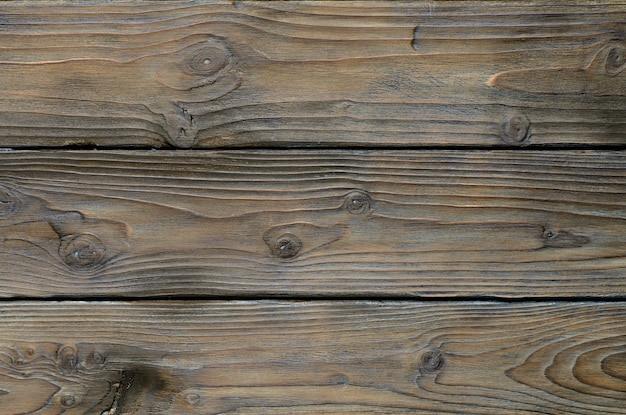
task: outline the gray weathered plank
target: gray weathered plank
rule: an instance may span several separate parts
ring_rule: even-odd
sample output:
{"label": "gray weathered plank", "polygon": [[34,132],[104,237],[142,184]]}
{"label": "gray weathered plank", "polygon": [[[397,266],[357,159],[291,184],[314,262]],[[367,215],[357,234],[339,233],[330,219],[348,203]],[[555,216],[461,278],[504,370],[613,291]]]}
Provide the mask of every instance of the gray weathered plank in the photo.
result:
{"label": "gray weathered plank", "polygon": [[413,296],[622,296],[626,294],[626,153],[614,151],[569,151],[547,152],[517,151],[476,152],[466,151],[290,151],[175,152],[159,151],[17,151],[0,153],[0,292],[2,296],[150,296],[154,295]]}
{"label": "gray weathered plank", "polygon": [[570,414],[589,415],[626,414],[626,303],[511,303],[289,302],[245,302],[27,303],[15,302],[0,305],[0,412],[5,415],[30,414],[165,414],[169,415],[357,413],[394,414],[398,413],[504,415]]}
{"label": "gray weathered plank", "polygon": [[72,4],[64,2],[2,2],[0,13],[0,147],[69,145],[181,147],[266,146],[369,146],[626,145],[625,42],[626,2],[615,1],[503,2],[236,2],[157,2]]}

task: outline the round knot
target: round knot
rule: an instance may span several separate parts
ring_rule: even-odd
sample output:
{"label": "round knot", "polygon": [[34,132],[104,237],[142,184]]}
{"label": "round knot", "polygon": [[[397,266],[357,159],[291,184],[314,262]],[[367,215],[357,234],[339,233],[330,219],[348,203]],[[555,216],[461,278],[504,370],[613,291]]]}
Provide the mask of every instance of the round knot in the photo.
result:
{"label": "round knot", "polygon": [[529,137],[528,135],[530,123],[527,117],[523,115],[517,115],[510,118],[504,123],[503,128],[503,132],[505,141],[510,144],[520,145],[524,144],[528,141]]}
{"label": "round knot", "polygon": [[369,211],[370,207],[370,197],[365,193],[361,191],[355,191],[350,193],[346,196],[346,200],[345,207],[348,212],[352,214],[360,214]]}
{"label": "round knot", "polygon": [[284,259],[289,259],[294,257],[298,254],[302,247],[302,243],[300,239],[296,236],[292,234],[287,233],[282,235],[278,237],[273,245],[273,254],[279,258]]}
{"label": "round knot", "polygon": [[218,47],[216,43],[215,45],[206,45],[187,56],[183,63],[183,71],[190,75],[197,76],[209,77],[214,75],[227,66],[228,66],[231,56],[229,51],[222,47]]}
{"label": "round knot", "polygon": [[95,364],[99,365],[103,363],[104,363],[105,359],[103,355],[100,353],[96,351],[94,351],[92,355],[92,359],[94,363]]}
{"label": "round knot", "polygon": [[76,350],[71,346],[63,346],[58,353],[58,364],[60,369],[65,373],[69,373],[76,369],[78,362],[78,355]]}
{"label": "round knot", "polygon": [[442,352],[438,349],[432,349],[434,350],[429,350],[423,353],[420,359],[419,363],[420,371],[424,373],[433,373],[438,371],[442,369],[445,363],[445,360]]}
{"label": "round knot", "polygon": [[[192,89],[214,84],[229,73],[235,63],[233,53],[223,41],[215,38],[210,38],[205,41],[196,43],[176,52],[172,57],[164,56],[165,62],[157,68],[156,79],[161,84],[179,91],[188,91]],[[232,73],[227,78],[232,82]],[[212,99],[207,96],[206,101]]]}
{"label": "round knot", "polygon": [[91,368],[101,367],[104,366],[106,360],[104,355],[98,351],[95,350],[90,353],[86,354],[84,361],[82,364],[86,367]]}
{"label": "round knot", "polygon": [[93,267],[99,264],[103,260],[106,250],[104,245],[98,237],[92,234],[83,233],[83,234],[68,235],[62,238],[59,249],[59,253],[64,262],[69,266],[76,269],[84,269]]}
{"label": "round knot", "polygon": [[551,229],[547,228],[549,229],[545,229],[543,234],[542,237],[546,240],[554,240],[558,235],[558,234],[555,230]]}
{"label": "round knot", "polygon": [[201,399],[199,394],[194,392],[185,395],[184,400],[189,404],[193,406],[198,406],[200,403]]}
{"label": "round knot", "polygon": [[0,218],[4,218],[15,213],[19,210],[20,206],[20,202],[18,198],[9,191],[9,190],[2,186],[0,186]]}
{"label": "round knot", "polygon": [[61,399],[61,404],[66,407],[70,407],[74,405],[76,402],[76,398],[72,395],[67,394],[69,395],[64,395]]}
{"label": "round knot", "polygon": [[626,67],[626,48],[620,45],[616,45],[610,49],[606,57],[605,66],[605,71],[610,75],[614,76],[623,71]]}
{"label": "round knot", "polygon": [[178,399],[190,406],[199,407],[203,406],[205,403],[205,399],[206,397],[202,389],[196,388],[188,389],[179,392]]}

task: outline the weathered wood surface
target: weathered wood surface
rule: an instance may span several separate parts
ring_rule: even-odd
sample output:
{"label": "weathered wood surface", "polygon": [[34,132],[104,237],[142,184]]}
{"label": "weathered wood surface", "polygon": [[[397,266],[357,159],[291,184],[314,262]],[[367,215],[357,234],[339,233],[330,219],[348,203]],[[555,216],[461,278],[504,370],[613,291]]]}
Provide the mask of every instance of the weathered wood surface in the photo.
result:
{"label": "weathered wood surface", "polygon": [[18,303],[0,305],[0,411],[3,415],[32,414],[164,414],[171,415],[339,413],[397,413],[506,415],[569,414],[626,414],[626,303],[496,303],[260,302]]}
{"label": "weathered wood surface", "polygon": [[0,291],[2,296],[198,295],[367,296],[405,295],[448,296],[625,296],[626,288],[626,153],[615,151],[495,151],[491,152],[429,151],[292,151],[179,152],[175,151],[16,151],[0,153]]}
{"label": "weathered wood surface", "polygon": [[75,4],[51,2],[2,2],[0,15],[0,147],[70,145],[179,147],[268,146],[408,146],[622,145],[626,144],[625,1],[616,0],[587,2],[330,2],[156,2]]}

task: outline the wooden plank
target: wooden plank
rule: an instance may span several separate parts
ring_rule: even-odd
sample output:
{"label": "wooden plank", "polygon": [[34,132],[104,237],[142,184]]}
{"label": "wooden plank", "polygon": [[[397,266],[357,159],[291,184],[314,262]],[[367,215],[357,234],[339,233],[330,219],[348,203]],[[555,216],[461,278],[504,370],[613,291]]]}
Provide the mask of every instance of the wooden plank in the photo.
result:
{"label": "wooden plank", "polygon": [[626,153],[617,151],[490,151],[267,151],[204,152],[168,151],[15,151],[0,153],[0,291],[2,296],[162,296],[166,295],[291,296],[505,296],[622,296],[626,295]]}
{"label": "wooden plank", "polygon": [[327,414],[361,413],[394,414],[398,413],[507,415],[566,414],[626,414],[626,303],[509,303],[285,302],[245,302],[27,303],[15,302],[0,305],[0,409],[3,414],[160,414],[177,415],[322,413]]}
{"label": "wooden plank", "polygon": [[107,1],[78,4],[63,2],[1,2],[0,9],[0,147],[85,145],[94,146],[210,147],[239,146],[419,146],[626,145],[625,1],[597,1],[489,2],[359,2],[140,2],[124,5]]}

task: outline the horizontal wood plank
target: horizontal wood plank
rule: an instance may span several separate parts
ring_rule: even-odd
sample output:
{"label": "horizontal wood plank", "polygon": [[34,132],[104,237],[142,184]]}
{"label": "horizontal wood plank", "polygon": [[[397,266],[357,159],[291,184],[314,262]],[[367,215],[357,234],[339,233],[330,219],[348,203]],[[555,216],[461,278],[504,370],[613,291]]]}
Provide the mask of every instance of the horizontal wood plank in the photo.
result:
{"label": "horizontal wood plank", "polygon": [[182,151],[17,151],[0,153],[0,292],[2,296],[163,296],[167,295],[290,296],[505,296],[622,296],[626,295],[626,153],[615,151],[492,151],[291,151],[186,152]]}
{"label": "horizontal wood plank", "polygon": [[0,410],[4,415],[31,414],[157,414],[180,415],[321,413],[325,414],[396,413],[505,415],[570,414],[625,414],[626,400],[626,303],[511,303],[291,302],[24,303],[18,302],[0,305]]}
{"label": "horizontal wood plank", "polygon": [[0,147],[87,145],[91,146],[214,147],[234,146],[421,146],[626,145],[626,89],[625,54],[626,3],[620,0],[603,1],[485,2],[428,1],[424,2],[156,2],[75,4],[60,2],[1,2],[0,14]]}

